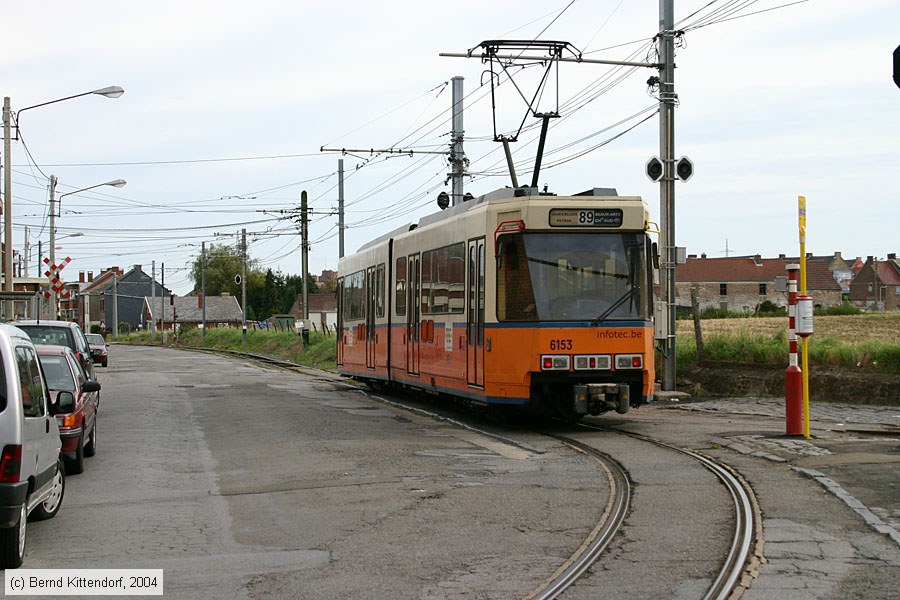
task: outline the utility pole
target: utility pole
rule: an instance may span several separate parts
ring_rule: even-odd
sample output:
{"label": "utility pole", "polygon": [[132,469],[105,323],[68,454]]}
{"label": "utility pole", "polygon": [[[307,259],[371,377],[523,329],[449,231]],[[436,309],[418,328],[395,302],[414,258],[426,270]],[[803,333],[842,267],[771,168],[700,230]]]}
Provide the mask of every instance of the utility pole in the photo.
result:
{"label": "utility pole", "polygon": [[[150,304],[151,312],[152,317],[152,308],[155,304],[156,275],[155,260],[153,260],[151,264],[151,302]],[[150,322],[151,339],[154,343],[156,339],[156,330],[155,319],[151,317]]]}
{"label": "utility pole", "polygon": [[307,328],[309,319],[308,298],[308,252],[309,248],[308,237],[308,196],[307,191],[303,190],[301,194],[301,245],[302,291],[301,289],[303,307],[302,311],[303,325],[301,336],[304,344],[309,343],[309,333]]}
{"label": "utility pole", "polygon": [[161,263],[161,267],[160,271],[161,275],[161,284],[160,307],[160,326],[163,346],[167,343],[167,336],[164,324],[165,303],[164,270],[164,263]]}
{"label": "utility pole", "polygon": [[[14,291],[12,271],[12,210],[11,179],[11,114],[10,97],[4,97],[2,117],[4,134],[3,164],[4,186],[4,201],[3,205],[4,221],[4,246],[7,250],[3,255],[2,266],[3,278],[3,291],[8,292]],[[7,320],[13,319],[13,301],[2,302],[5,312],[5,316]]]}
{"label": "utility pole", "polygon": [[205,339],[206,324],[206,263],[205,240],[201,244],[201,291],[202,313],[202,326],[201,335],[202,339]]}
{"label": "utility pole", "polygon": [[28,263],[30,248],[29,235],[30,237],[29,227],[26,225],[24,229],[25,233],[24,250],[24,258],[23,262],[22,271],[23,276],[28,277]]}
{"label": "utility pole", "polygon": [[[339,193],[338,202],[338,219],[339,241],[339,258],[343,258],[345,254],[344,243],[344,232],[345,228],[344,221],[344,163],[343,159],[338,159],[338,177],[339,175],[338,186]],[[305,279],[305,274],[303,276]]]}
{"label": "utility pole", "polygon": [[452,123],[450,161],[452,170],[451,174],[452,184],[452,206],[463,203],[463,179],[466,167],[466,159],[463,147],[464,132],[463,119],[463,85],[464,77],[455,75],[452,79]]}
{"label": "utility pole", "polygon": [[112,308],[113,328],[113,337],[115,340],[118,336],[118,272],[114,270],[113,277],[113,304]]}
{"label": "utility pole", "polygon": [[246,306],[246,277],[247,257],[246,234],[246,229],[243,227],[241,235],[242,263],[241,289],[242,297],[242,343],[246,345],[247,339]]}
{"label": "utility pole", "polygon": [[666,338],[663,342],[664,367],[662,381],[662,390],[669,391],[675,390],[676,374],[676,320],[675,301],[676,279],[675,216],[675,174],[674,141],[674,111],[677,101],[674,83],[674,0],[660,0],[659,32],[660,40],[659,90],[660,94],[660,154],[663,165],[663,176],[660,182],[660,200],[661,240],[663,248],[663,271],[662,290],[665,301]]}
{"label": "utility pole", "polygon": [[[55,254],[55,237],[56,233],[55,220],[55,215],[56,211],[54,206],[55,200],[55,193],[57,182],[57,177],[51,174],[50,179],[49,214],[50,246],[49,254],[51,277],[56,275],[55,271],[56,267]],[[58,300],[57,291],[52,291],[52,313],[54,319],[58,319]]]}

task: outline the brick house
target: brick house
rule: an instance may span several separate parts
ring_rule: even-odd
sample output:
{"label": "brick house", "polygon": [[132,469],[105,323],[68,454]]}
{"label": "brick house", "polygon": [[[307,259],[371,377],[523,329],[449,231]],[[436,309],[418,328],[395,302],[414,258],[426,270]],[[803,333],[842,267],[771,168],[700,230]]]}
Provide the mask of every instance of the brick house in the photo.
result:
{"label": "brick house", "polygon": [[[786,266],[797,261],[783,256],[771,259],[759,256],[743,257],[708,258],[704,255],[690,255],[685,264],[676,265],[676,306],[690,309],[691,304],[690,289],[696,287],[700,309],[717,308],[746,313],[755,312],[761,303],[768,301],[779,307],[787,306],[787,293],[776,290],[778,280],[787,276]],[[841,288],[829,267],[830,258],[815,260],[809,257],[807,261],[807,291],[813,298],[816,306],[840,306],[842,302]]]}
{"label": "brick house", "polygon": [[175,296],[174,314],[170,297],[165,299],[145,297],[143,305],[143,320],[148,328],[150,323],[155,321],[157,330],[173,330],[173,317],[179,329],[192,328],[201,328],[203,321],[203,311],[205,303],[205,318],[207,330],[222,327],[241,327],[243,314],[237,298],[227,293],[220,296],[208,296],[204,299],[203,295],[191,296]]}
{"label": "brick house", "polygon": [[73,319],[81,325],[84,331],[91,331],[91,326],[99,326],[102,331],[113,331],[115,311],[119,324],[127,323],[134,331],[143,325],[142,313],[144,297],[155,294],[157,298],[171,295],[170,291],[162,286],[143,271],[141,265],[135,265],[127,272],[118,267],[112,267],[103,271],[95,278],[89,272],[87,280],[80,284]]}
{"label": "brick house", "polygon": [[[308,294],[309,308],[309,318],[316,330],[322,330],[326,327],[331,330],[335,329],[337,322],[337,298],[334,292],[322,293]],[[302,295],[298,295],[297,299],[290,309],[289,314],[293,315],[298,321],[302,319],[303,310],[302,301]]]}
{"label": "brick house", "polygon": [[886,260],[878,260],[869,255],[863,266],[850,285],[849,299],[852,304],[858,308],[866,310],[874,310],[893,311],[900,310],[900,266],[895,253],[889,253]]}

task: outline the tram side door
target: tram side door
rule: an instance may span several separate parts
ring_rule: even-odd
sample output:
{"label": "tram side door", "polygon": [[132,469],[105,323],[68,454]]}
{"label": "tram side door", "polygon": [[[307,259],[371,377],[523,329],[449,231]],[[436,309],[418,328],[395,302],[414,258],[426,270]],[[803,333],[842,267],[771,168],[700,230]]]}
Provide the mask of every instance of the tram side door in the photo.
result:
{"label": "tram side door", "polygon": [[376,347],[375,312],[376,292],[375,267],[368,267],[366,275],[366,297],[365,330],[366,356],[366,367],[373,370],[375,366]]}
{"label": "tram side door", "polygon": [[467,381],[470,386],[484,387],[484,322],[485,290],[485,242],[482,238],[469,241],[467,251],[467,264],[468,268],[467,287]]}
{"label": "tram side door", "polygon": [[420,258],[418,254],[408,256],[408,268],[407,272],[408,282],[407,291],[408,295],[407,300],[407,372],[412,375],[419,375],[419,369],[420,308],[420,293]]}

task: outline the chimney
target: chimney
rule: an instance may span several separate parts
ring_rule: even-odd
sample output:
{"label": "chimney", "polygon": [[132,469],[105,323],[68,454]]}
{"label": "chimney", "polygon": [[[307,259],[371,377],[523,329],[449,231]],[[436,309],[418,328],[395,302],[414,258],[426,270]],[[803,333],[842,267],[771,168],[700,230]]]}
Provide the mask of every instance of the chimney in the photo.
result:
{"label": "chimney", "polygon": [[888,253],[887,256],[887,260],[895,261],[896,259],[896,253]]}
{"label": "chimney", "polygon": [[867,263],[871,263],[874,262],[874,258],[872,255],[868,255],[870,256],[867,256]]}
{"label": "chimney", "polygon": [[93,280],[93,273],[92,271],[88,271],[87,280],[88,282],[92,282]]}
{"label": "chimney", "polygon": [[133,266],[133,270],[137,272],[143,271],[142,270],[142,265],[140,264],[134,264]]}
{"label": "chimney", "polygon": [[836,251],[835,253],[834,251],[834,259],[838,260],[842,260],[842,254],[840,251]]}
{"label": "chimney", "polygon": [[786,258],[786,254],[782,254],[784,253],[780,254],[779,254],[778,258],[782,260],[785,260]]}
{"label": "chimney", "polygon": [[689,257],[687,258],[692,259],[696,259],[697,257],[697,255],[695,254],[691,254],[687,256]]}
{"label": "chimney", "polygon": [[706,253],[702,253],[701,255],[701,259],[706,259],[707,257]]}
{"label": "chimney", "polygon": [[79,271],[79,283],[85,283],[85,272],[83,271]]}

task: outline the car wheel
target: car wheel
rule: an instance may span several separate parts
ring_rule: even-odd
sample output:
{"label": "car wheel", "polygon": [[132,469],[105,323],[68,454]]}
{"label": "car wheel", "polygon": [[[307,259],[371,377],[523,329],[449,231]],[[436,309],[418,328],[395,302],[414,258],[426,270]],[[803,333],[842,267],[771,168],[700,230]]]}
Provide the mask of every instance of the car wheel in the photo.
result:
{"label": "car wheel", "polygon": [[57,470],[50,495],[40,504],[33,510],[34,520],[44,520],[52,518],[56,515],[61,507],[65,490],[65,473],[61,460]]}
{"label": "car wheel", "polygon": [[70,475],[83,473],[84,469],[85,446],[84,441],[84,433],[79,437],[74,460],[65,461],[65,466],[66,474]]}
{"label": "car wheel", "polygon": [[96,454],[97,440],[97,432],[98,420],[96,416],[95,416],[93,428],[87,444],[84,447],[84,456],[92,457]]}
{"label": "car wheel", "polygon": [[0,568],[6,569],[11,568],[18,568],[23,562],[26,539],[27,519],[26,505],[24,503],[20,509],[18,521],[15,525],[7,528],[0,529]]}

